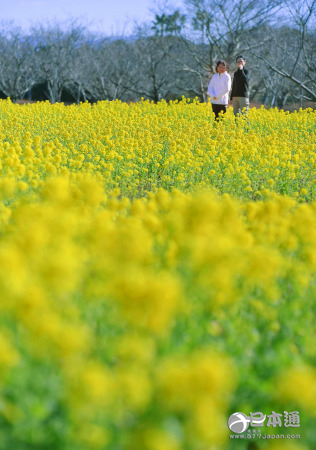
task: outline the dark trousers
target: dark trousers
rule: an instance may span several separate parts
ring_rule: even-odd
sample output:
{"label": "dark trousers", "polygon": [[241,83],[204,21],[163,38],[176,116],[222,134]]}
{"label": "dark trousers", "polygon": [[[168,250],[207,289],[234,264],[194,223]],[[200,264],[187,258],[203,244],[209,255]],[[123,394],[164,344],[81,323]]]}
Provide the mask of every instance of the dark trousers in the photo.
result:
{"label": "dark trousers", "polygon": [[222,110],[223,113],[226,113],[226,105],[220,104],[213,104],[212,102],[212,107],[213,111],[215,114],[215,120],[218,119],[219,119],[219,114]]}

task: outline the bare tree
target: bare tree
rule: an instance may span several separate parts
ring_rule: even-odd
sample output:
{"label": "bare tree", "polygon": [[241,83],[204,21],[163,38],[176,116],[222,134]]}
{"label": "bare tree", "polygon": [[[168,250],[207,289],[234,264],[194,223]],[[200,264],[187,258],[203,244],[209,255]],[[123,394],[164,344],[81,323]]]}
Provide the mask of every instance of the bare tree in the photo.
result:
{"label": "bare tree", "polygon": [[86,101],[90,98],[89,85],[89,80],[92,72],[91,69],[95,56],[93,52],[94,44],[94,38],[91,34],[85,41],[75,48],[73,53],[72,64],[69,68],[69,79],[65,83],[65,88],[72,96],[78,105],[82,100]]}
{"label": "bare tree", "polygon": [[96,45],[85,51],[84,56],[86,60],[84,66],[86,67],[85,86],[87,97],[92,100],[106,99],[108,100],[123,99],[127,99],[127,93],[129,88],[132,84],[132,80],[137,76],[137,62],[133,53],[132,45],[122,39],[112,40],[108,39],[104,39]]}
{"label": "bare tree", "polygon": [[36,50],[37,60],[41,70],[41,79],[47,83],[47,95],[49,100],[53,103],[61,101],[62,92],[73,80],[73,70],[75,62],[76,50],[84,40],[85,34],[85,28],[74,21],[73,22],[64,24],[40,25],[32,30],[36,43]]}
{"label": "bare tree", "polygon": [[38,80],[38,73],[35,66],[34,48],[32,40],[30,36],[25,36],[20,28],[12,25],[4,28],[0,32],[0,90],[14,102],[18,99],[23,97],[32,87]]}
{"label": "bare tree", "polygon": [[271,29],[270,48],[274,49],[278,48],[283,57],[281,61],[273,57],[273,53],[267,55],[266,48],[252,49],[251,53],[266,65],[275,73],[284,79],[290,80],[293,86],[296,86],[296,97],[304,100],[316,101],[316,38],[314,24],[315,26],[316,0],[290,0],[285,2],[285,12],[289,17],[291,27],[286,27],[282,29]]}
{"label": "bare tree", "polygon": [[208,65],[212,66],[218,58],[225,59],[228,63],[232,63],[239,52],[247,52],[249,47],[249,39],[253,31],[274,20],[280,8],[280,0],[184,0],[188,10],[188,15],[191,20],[191,24],[197,35],[199,42],[208,44],[209,50],[209,56]]}
{"label": "bare tree", "polygon": [[173,36],[167,36],[163,37],[157,36],[150,36],[150,37],[138,39],[133,46],[134,53],[137,63],[138,75],[133,79],[129,90],[139,96],[142,96],[156,102],[163,98],[165,98],[174,87],[177,79],[177,69],[170,57],[172,51],[176,44],[176,38]]}

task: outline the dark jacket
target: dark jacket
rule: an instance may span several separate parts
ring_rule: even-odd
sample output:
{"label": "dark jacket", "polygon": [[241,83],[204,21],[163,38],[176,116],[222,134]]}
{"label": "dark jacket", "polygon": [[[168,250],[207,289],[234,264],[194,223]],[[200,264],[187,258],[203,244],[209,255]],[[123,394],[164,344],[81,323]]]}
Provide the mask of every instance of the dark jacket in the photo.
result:
{"label": "dark jacket", "polygon": [[233,80],[231,93],[230,98],[232,101],[233,97],[249,97],[249,72],[247,69],[243,68],[244,69],[238,69],[238,70],[234,72],[234,76]]}

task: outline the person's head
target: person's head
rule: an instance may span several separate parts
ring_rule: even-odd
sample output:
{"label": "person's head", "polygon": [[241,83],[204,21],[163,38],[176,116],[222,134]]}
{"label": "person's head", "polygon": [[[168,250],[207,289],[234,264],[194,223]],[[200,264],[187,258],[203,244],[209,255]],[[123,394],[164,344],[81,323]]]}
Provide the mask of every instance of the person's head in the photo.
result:
{"label": "person's head", "polygon": [[226,62],[222,60],[219,60],[216,65],[216,72],[219,73],[223,73],[228,70]]}
{"label": "person's head", "polygon": [[244,66],[246,62],[246,60],[243,55],[238,55],[236,58],[236,63],[239,68],[240,65]]}

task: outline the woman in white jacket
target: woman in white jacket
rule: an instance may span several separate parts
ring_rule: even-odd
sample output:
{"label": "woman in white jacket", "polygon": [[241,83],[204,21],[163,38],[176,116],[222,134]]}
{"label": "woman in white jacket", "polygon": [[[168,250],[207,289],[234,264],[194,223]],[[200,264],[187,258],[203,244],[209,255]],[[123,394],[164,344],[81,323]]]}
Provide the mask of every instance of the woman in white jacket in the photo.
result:
{"label": "woman in white jacket", "polygon": [[229,98],[229,92],[231,88],[231,78],[227,71],[227,65],[225,61],[221,60],[217,62],[216,69],[216,73],[212,77],[208,86],[208,95],[210,96],[210,100],[212,104],[212,108],[215,115],[215,119],[218,119],[220,112],[226,113],[226,108],[228,104]]}

